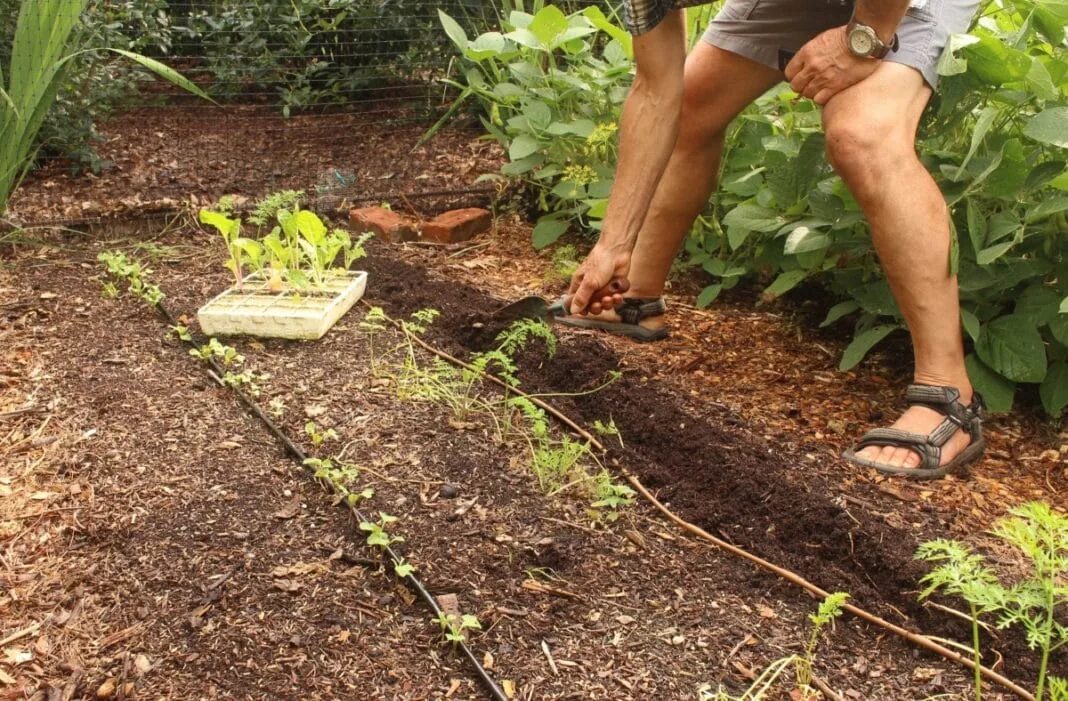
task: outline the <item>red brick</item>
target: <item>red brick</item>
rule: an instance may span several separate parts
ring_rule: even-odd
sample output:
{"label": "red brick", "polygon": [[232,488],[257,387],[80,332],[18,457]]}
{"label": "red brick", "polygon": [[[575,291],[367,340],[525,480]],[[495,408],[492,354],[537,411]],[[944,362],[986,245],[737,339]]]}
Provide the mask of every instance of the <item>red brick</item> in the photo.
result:
{"label": "red brick", "polygon": [[469,240],[474,236],[489,230],[492,222],[492,216],[490,212],[484,209],[476,208],[469,208],[446,212],[422,224],[422,235],[424,239],[445,243],[451,243]]}
{"label": "red brick", "polygon": [[392,242],[411,241],[420,239],[417,225],[414,221],[396,212],[380,207],[353,208],[350,213],[350,222],[361,232],[368,231],[385,240]]}

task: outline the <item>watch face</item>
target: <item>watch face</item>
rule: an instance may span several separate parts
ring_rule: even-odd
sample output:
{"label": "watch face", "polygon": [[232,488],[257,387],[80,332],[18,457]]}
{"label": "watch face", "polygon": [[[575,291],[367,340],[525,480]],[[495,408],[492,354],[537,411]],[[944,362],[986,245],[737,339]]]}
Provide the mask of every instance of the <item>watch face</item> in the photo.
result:
{"label": "watch face", "polygon": [[872,37],[866,32],[856,27],[849,35],[849,43],[851,49],[855,54],[865,56],[870,55],[874,47],[874,43]]}

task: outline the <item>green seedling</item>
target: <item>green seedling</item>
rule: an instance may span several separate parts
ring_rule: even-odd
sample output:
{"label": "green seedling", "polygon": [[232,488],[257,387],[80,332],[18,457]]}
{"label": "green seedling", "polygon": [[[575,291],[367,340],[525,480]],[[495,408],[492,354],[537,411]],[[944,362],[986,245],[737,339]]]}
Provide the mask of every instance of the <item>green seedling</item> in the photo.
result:
{"label": "green seedling", "polygon": [[193,342],[193,337],[186,326],[180,324],[169,326],[167,337],[175,337],[182,341],[189,343]]}
{"label": "green seedling", "polygon": [[825,630],[829,626],[843,613],[843,605],[849,597],[848,593],[838,592],[831,594],[820,603],[816,613],[809,615],[811,626],[803,655],[796,659],[795,670],[797,685],[804,699],[818,698],[818,692],[812,689],[812,672],[816,657],[817,648]]}
{"label": "green seedling", "polygon": [[394,536],[389,534],[386,529],[388,525],[397,521],[397,518],[383,512],[379,512],[379,522],[364,521],[359,524],[359,528],[368,533],[366,541],[369,546],[383,548],[388,547],[394,543],[403,542],[404,538],[400,536]]}
{"label": "green seedling", "polygon": [[271,413],[275,418],[281,418],[284,414],[287,408],[287,407],[284,401],[281,397],[275,397],[270,400],[268,405]]}
{"label": "green seedling", "polygon": [[310,421],[305,424],[304,429],[305,433],[310,439],[315,447],[320,447],[326,440],[338,440],[338,435],[334,429],[330,428],[322,431],[314,421]]}
{"label": "green seedling", "polygon": [[468,614],[462,614],[457,621],[456,616],[440,612],[435,620],[441,628],[446,642],[457,644],[465,641],[464,631],[469,630],[481,630],[482,626],[476,616]]}
{"label": "green seedling", "polygon": [[396,575],[401,578],[406,578],[412,575],[416,571],[416,567],[407,561],[402,557],[393,561],[394,569]]}
{"label": "green seedling", "polygon": [[258,373],[247,369],[240,372],[226,371],[221,379],[224,385],[234,389],[244,390],[254,397],[258,397],[262,389],[261,383],[267,381],[271,376],[266,373]]}
{"label": "green seedling", "polygon": [[220,343],[217,338],[212,337],[209,342],[189,351],[191,356],[204,360],[215,358],[226,368],[242,365],[245,359],[234,347]]}
{"label": "green seedling", "polygon": [[[165,296],[159,286],[147,280],[153,271],[138,262],[130,260],[125,254],[119,251],[103,251],[98,256],[98,261],[103,263],[108,274],[118,280],[126,282],[130,293],[142,299],[150,306],[154,307],[159,305]],[[104,282],[104,295],[109,296],[118,296],[119,292],[117,286],[109,282]]]}
{"label": "green seedling", "polygon": [[[1068,625],[1057,619],[1057,613],[1068,607],[1068,517],[1053,510],[1048,504],[1033,502],[1010,509],[1010,516],[999,521],[990,533],[1017,551],[1030,565],[1028,575],[1009,585],[1004,585],[983,557],[962,543],[941,539],[922,544],[917,552],[917,558],[940,564],[920,581],[927,587],[920,594],[921,599],[939,593],[960,597],[968,604],[972,627],[973,658],[978,662],[982,658],[978,624],[981,616],[992,615],[999,630],[1018,625],[1023,628],[1029,647],[1039,650],[1039,670],[1034,694],[1036,701],[1044,701],[1048,685],[1051,699],[1063,698],[1064,681],[1048,678],[1050,656],[1068,643]],[[981,698],[981,678],[977,672],[973,680],[975,699]]]}
{"label": "green seedling", "polygon": [[592,427],[595,433],[603,437],[612,436],[616,437],[619,442],[621,449],[624,445],[621,433],[613,419],[608,419],[610,420],[606,423],[598,419],[593,422]]}
{"label": "green seedling", "polygon": [[594,500],[590,505],[589,515],[597,522],[606,521],[610,523],[618,520],[620,510],[633,504],[633,498],[636,492],[628,486],[614,481],[611,474],[603,469],[592,478],[594,487]]}
{"label": "green seedling", "polygon": [[339,494],[346,499],[350,507],[360,500],[373,498],[374,493],[373,489],[367,488],[359,492],[353,492],[349,487],[359,479],[359,470],[355,465],[343,461],[324,458],[308,458],[304,461],[304,465],[313,468],[315,478],[326,481]]}

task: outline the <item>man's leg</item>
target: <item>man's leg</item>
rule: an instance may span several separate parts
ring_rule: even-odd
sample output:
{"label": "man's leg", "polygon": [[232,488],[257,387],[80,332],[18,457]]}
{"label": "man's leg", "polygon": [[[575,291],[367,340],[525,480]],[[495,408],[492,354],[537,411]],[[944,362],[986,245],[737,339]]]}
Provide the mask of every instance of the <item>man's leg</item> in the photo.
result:
{"label": "man's leg", "polygon": [[[894,295],[910,330],[914,347],[916,383],[957,387],[964,405],[971,401],[973,392],[964,365],[957,279],[949,273],[950,236],[948,211],[942,194],[915,154],[915,132],[931,91],[918,71],[904,65],[886,62],[871,77],[836,95],[827,103],[823,114],[829,159],[861,206],[870,223],[874,245]],[[915,452],[903,448],[871,447],[858,452],[857,456],[892,466],[916,467],[921,460]],[[911,407],[893,426],[912,433],[927,434],[945,417],[925,407]],[[968,435],[959,431],[942,450],[942,465],[949,461],[969,443]]]}
{"label": "man's leg", "polygon": [[[725,133],[731,121],[750,103],[782,79],[782,74],[771,68],[701,41],[688,56],[685,72],[684,101],[680,121],[680,131],[668,166],[659,184],[635,245],[629,277],[630,285],[626,297],[659,297],[663,292],[666,277],[684,239],[697,216],[706,205],[716,182]],[[655,317],[642,320],[643,327],[659,328],[663,320]],[[608,311],[590,318],[605,320],[619,320],[614,312]]]}

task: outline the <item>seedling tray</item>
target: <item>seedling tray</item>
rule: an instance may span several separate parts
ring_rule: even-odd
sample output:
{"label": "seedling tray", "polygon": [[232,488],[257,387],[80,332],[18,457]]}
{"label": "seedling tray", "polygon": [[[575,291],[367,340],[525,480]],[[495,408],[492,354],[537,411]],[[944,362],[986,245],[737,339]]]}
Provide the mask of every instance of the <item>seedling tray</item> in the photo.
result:
{"label": "seedling tray", "polygon": [[208,335],[248,335],[260,337],[312,340],[320,339],[362,296],[366,287],[367,273],[362,271],[334,272],[324,280],[323,286],[312,291],[288,291],[281,293],[268,292],[266,279],[260,274],[251,275],[245,279],[241,290],[231,287],[214,298],[198,310],[197,315],[201,330]]}

